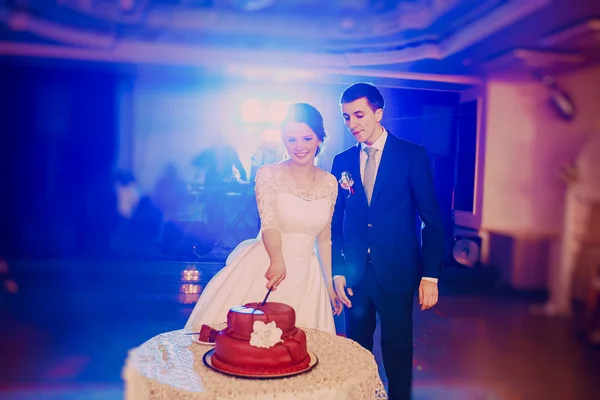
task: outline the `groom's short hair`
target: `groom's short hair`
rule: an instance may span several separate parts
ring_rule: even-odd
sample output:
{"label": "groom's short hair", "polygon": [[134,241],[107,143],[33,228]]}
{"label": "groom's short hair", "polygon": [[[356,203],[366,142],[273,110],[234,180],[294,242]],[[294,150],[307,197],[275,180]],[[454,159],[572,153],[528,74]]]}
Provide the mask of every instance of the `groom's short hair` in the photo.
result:
{"label": "groom's short hair", "polygon": [[385,103],[383,96],[377,87],[370,83],[366,82],[358,82],[347,87],[342,94],[340,98],[340,104],[344,104],[352,102],[361,98],[366,98],[373,111],[380,109],[384,109]]}

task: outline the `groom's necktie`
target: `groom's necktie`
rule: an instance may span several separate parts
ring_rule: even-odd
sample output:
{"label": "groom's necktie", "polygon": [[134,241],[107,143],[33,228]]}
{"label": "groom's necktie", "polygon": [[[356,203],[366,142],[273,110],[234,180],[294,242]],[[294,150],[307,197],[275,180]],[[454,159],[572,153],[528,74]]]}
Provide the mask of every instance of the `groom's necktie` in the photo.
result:
{"label": "groom's necktie", "polygon": [[378,149],[371,147],[365,147],[364,151],[367,153],[367,158],[364,173],[364,182],[363,184],[369,205],[370,205],[376,174],[376,162],[375,155]]}

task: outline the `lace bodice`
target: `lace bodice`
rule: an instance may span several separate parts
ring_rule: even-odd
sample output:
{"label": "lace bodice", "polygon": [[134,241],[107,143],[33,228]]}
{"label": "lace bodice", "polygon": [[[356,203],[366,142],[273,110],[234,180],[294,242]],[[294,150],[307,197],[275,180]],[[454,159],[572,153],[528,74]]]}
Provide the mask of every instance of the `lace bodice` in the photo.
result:
{"label": "lace bodice", "polygon": [[328,172],[325,178],[317,182],[314,189],[307,192],[300,190],[284,171],[281,164],[270,164],[262,167],[257,171],[255,188],[258,207],[261,220],[261,230],[276,229],[282,233],[282,237],[286,234],[301,234],[312,236],[313,240],[318,237],[320,243],[330,242],[331,236],[331,220],[338,191],[336,178]]}

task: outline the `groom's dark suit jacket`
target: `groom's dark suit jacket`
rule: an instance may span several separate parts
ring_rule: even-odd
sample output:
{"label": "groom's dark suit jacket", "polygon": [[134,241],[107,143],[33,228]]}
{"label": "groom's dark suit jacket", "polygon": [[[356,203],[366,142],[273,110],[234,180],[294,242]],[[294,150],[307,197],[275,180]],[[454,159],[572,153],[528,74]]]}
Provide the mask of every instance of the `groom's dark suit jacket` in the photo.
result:
{"label": "groom's dark suit jacket", "polygon": [[[338,196],[332,220],[332,240],[333,274],[346,276],[347,287],[352,288],[360,282],[365,273],[367,256],[369,248],[375,275],[384,292],[390,295],[406,293],[416,289],[422,276],[438,278],[444,258],[444,238],[441,215],[436,196],[429,157],[423,147],[398,138],[389,133],[380,160],[370,206],[368,205],[360,174],[360,143],[337,155],[333,161],[332,174],[339,180],[343,172],[349,172],[354,180],[354,195],[338,186]],[[417,212],[422,222],[422,249],[418,239],[416,219]]]}

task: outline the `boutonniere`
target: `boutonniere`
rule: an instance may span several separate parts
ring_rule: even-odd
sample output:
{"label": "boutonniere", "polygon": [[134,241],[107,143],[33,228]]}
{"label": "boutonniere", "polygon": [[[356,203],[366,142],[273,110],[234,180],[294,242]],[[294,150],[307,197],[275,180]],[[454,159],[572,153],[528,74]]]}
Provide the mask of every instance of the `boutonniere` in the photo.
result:
{"label": "boutonniere", "polygon": [[348,190],[348,199],[354,192],[353,186],[354,182],[353,179],[350,173],[346,171],[342,172],[341,177],[338,181],[343,190]]}

